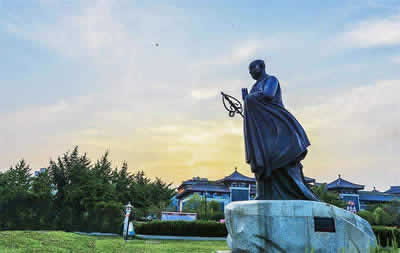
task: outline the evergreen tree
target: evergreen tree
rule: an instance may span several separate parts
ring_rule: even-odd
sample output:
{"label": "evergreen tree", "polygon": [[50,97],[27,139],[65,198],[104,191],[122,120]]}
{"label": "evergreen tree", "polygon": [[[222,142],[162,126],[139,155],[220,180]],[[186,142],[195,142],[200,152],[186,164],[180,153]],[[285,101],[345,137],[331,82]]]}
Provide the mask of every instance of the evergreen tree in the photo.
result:
{"label": "evergreen tree", "polygon": [[52,179],[49,174],[47,169],[46,171],[39,173],[38,176],[34,177],[32,180],[31,188],[32,192],[36,198],[41,199],[52,199],[53,195],[53,192],[54,188],[52,184]]}
{"label": "evergreen tree", "polygon": [[131,193],[132,193],[131,188],[133,188],[135,183],[134,182],[133,176],[128,172],[128,165],[125,161],[122,167],[119,171],[117,168],[112,171],[112,183],[115,189],[116,199],[120,202],[124,204],[126,204],[133,201]]}
{"label": "evergreen tree", "polygon": [[50,173],[53,177],[54,184],[57,188],[57,192],[55,202],[55,206],[57,213],[57,224],[67,231],[77,230],[85,212],[85,205],[82,201],[90,191],[89,186],[89,178],[91,163],[85,154],[81,155],[80,156],[77,145],[71,153],[67,152],[57,159],[57,163],[50,160],[50,168],[49,166]]}
{"label": "evergreen tree", "polygon": [[322,184],[318,186],[314,186],[311,188],[312,190],[317,196],[321,201],[334,205],[338,207],[342,208],[346,207],[346,202],[340,199],[339,194],[335,192],[328,191],[327,188],[326,184]]}
{"label": "evergreen tree", "polygon": [[33,228],[40,229],[53,229],[54,225],[55,215],[52,210],[53,208],[53,195],[54,189],[51,178],[49,175],[48,170],[44,171],[46,172],[42,172],[32,179],[32,183],[31,188],[33,198],[32,201],[32,212],[34,216]]}
{"label": "evergreen tree", "polygon": [[9,171],[10,178],[9,179],[13,184],[13,189],[19,192],[28,192],[29,188],[30,188],[31,178],[31,169],[24,159],[22,159],[16,164],[14,168],[12,166]]}
{"label": "evergreen tree", "polygon": [[124,206],[130,201],[134,206],[134,213],[137,218],[145,217],[150,213],[158,215],[166,209],[174,191],[170,185],[157,178],[153,181],[145,175],[143,169],[132,174],[128,170],[128,165],[125,161],[121,168],[113,170],[108,151],[98,160],[93,165],[86,154],[80,154],[77,145],[73,150],[63,154],[55,160],[50,160],[47,170],[34,177],[31,176],[31,170],[28,164],[22,160],[5,172],[0,174],[0,227],[4,229],[59,229],[69,231],[81,231],[120,232],[124,214]]}
{"label": "evergreen tree", "polygon": [[14,167],[10,167],[10,169],[1,176],[0,188],[0,206],[6,206],[0,209],[4,209],[0,216],[1,220],[3,220],[3,228],[22,228],[26,224],[29,226],[32,222],[33,217],[32,210],[32,197],[30,192],[31,174],[31,169],[24,159],[21,159]]}

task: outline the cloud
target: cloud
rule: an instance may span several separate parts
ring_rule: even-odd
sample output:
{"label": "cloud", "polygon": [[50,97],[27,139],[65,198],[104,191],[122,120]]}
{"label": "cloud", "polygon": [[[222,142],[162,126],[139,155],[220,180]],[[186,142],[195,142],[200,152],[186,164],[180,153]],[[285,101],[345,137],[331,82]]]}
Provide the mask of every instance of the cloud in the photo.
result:
{"label": "cloud", "polygon": [[350,46],[363,48],[376,47],[395,46],[400,44],[400,15],[384,18],[367,20],[353,26],[341,36],[340,40]]}
{"label": "cloud", "polygon": [[269,44],[265,42],[267,41],[257,40],[250,40],[245,42],[239,46],[235,47],[232,49],[231,62],[240,62],[244,60],[247,62],[249,58],[254,58],[257,52],[261,49],[262,49],[268,45]]}
{"label": "cloud", "polygon": [[[58,55],[65,64],[81,65],[92,70],[96,75],[91,77],[86,85],[91,92],[85,96],[96,105],[95,112],[103,113],[103,119],[105,114],[112,114],[113,120],[118,115],[126,118],[126,113],[131,112],[132,115],[141,112],[148,107],[149,101],[156,108],[166,104],[171,95],[184,96],[192,89],[182,85],[176,73],[177,68],[184,71],[182,56],[172,51],[156,49],[151,43],[156,35],[150,31],[175,22],[181,18],[173,16],[174,9],[146,10],[139,8],[130,8],[129,13],[122,9],[124,5],[119,1],[100,1],[81,2],[73,8],[65,8],[55,5],[50,1],[42,1],[41,12],[45,18],[38,15],[34,16],[30,22],[24,20],[8,23],[8,32],[20,39],[28,40]],[[72,90],[78,85],[73,82],[82,74],[78,72],[65,82]],[[179,39],[182,33],[178,31],[170,34]],[[156,14],[164,11],[170,14],[161,17]],[[181,76],[189,76],[193,73],[186,73]],[[136,115],[142,118],[147,115]],[[69,98],[72,102],[75,98]]]}
{"label": "cloud", "polygon": [[196,90],[192,90],[191,95],[193,98],[198,99],[206,99],[214,97],[218,95],[219,95],[219,93],[217,89],[194,89]]}
{"label": "cloud", "polygon": [[[309,105],[312,100],[309,90],[303,97],[294,84],[302,83],[311,89],[315,83],[322,90],[321,80],[338,76],[339,72],[348,72],[354,66],[353,72],[359,73],[360,69],[355,62],[325,67],[320,57],[328,48],[305,30],[288,34],[277,33],[262,37],[254,35],[227,37],[222,42],[209,44],[204,41],[221,40],[220,36],[193,43],[193,34],[200,32],[190,23],[193,19],[178,8],[143,8],[118,1],[81,1],[78,6],[60,5],[46,0],[41,2],[40,13],[15,20],[7,25],[8,32],[49,52],[65,65],[82,65],[96,73],[87,83],[89,92],[75,97],[64,97],[55,102],[46,102],[43,95],[41,105],[20,105],[18,110],[0,114],[0,121],[5,123],[0,126],[0,143],[4,144],[0,150],[3,156],[0,167],[7,167],[23,156],[36,167],[46,166],[49,158],[54,158],[78,144],[93,160],[109,149],[115,163],[127,160],[132,169],[143,169],[151,176],[159,176],[176,183],[193,176],[200,176],[215,179],[230,174],[235,166],[250,176],[250,170],[244,162],[242,124],[240,118],[229,119],[221,103],[220,89],[240,99],[240,88],[249,86],[252,82],[246,69],[249,62],[259,56],[266,57],[272,62],[271,71],[292,84],[293,100],[302,98],[306,107],[295,107],[295,115],[304,126],[312,141],[310,152],[304,163],[306,175],[323,180],[334,177],[340,173],[360,183],[376,181],[381,185],[394,184],[397,176],[395,152],[398,148],[398,105],[396,96],[399,92],[398,81],[382,81],[373,85],[355,88],[316,105]],[[381,20],[372,20],[350,27],[342,37],[353,46],[364,47],[393,45],[397,39],[397,16]],[[78,72],[65,82],[71,90],[77,88],[76,80],[82,74]],[[385,183],[387,176],[379,176],[376,168],[383,168],[392,181]],[[364,39],[364,34],[375,34]],[[159,47],[154,46],[155,41],[160,42]]]}
{"label": "cloud", "polygon": [[[304,163],[307,172],[321,178],[333,178],[338,174],[344,175],[356,182],[365,183],[370,187],[374,184],[381,187],[398,184],[398,161],[396,150],[400,149],[400,132],[398,128],[400,124],[400,103],[397,97],[400,91],[400,80],[387,80],[378,82],[373,85],[354,88],[343,94],[333,97],[325,103],[306,107],[299,111],[298,115],[311,139],[312,145],[308,156]],[[384,170],[385,176],[381,175]]]}
{"label": "cloud", "polygon": [[[303,161],[305,174],[314,177],[319,181],[328,182],[335,179],[338,174],[342,174],[344,178],[357,183],[365,184],[369,190],[374,185],[383,190],[390,185],[396,185],[398,176],[397,151],[400,147],[400,132],[398,128],[400,124],[400,104],[396,96],[400,91],[400,80],[387,80],[377,82],[371,85],[356,87],[334,97],[320,104],[298,108],[292,112],[304,127],[311,140],[311,145],[308,157]],[[144,168],[149,175],[158,176],[177,183],[193,176],[200,176],[215,179],[231,173],[233,167],[238,166],[241,172],[251,176],[250,168],[244,161],[244,150],[242,121],[237,118],[223,120],[192,120],[184,119],[167,122],[157,127],[145,128],[139,128],[129,135],[118,136],[101,132],[86,131],[77,139],[82,143],[84,150],[92,151],[95,147],[98,155],[106,149],[111,149],[114,160],[121,161],[127,158],[128,162],[137,168]]]}
{"label": "cloud", "polygon": [[[230,57],[230,64],[235,63],[239,63],[244,61],[248,64],[250,59],[253,60],[257,58],[260,54],[264,56],[266,51],[269,54],[273,52],[277,52],[284,49],[288,50],[289,49],[303,48],[305,46],[300,42],[298,41],[300,36],[296,33],[292,33],[288,34],[284,33],[274,33],[276,34],[271,34],[266,38],[261,37],[261,39],[252,39],[242,40],[237,43],[232,49]],[[293,43],[294,40],[298,43]],[[257,35],[253,37],[258,37]]]}
{"label": "cloud", "polygon": [[399,55],[392,57],[392,62],[396,64],[400,64],[400,55]]}
{"label": "cloud", "polygon": [[[378,82],[372,85],[358,87],[333,97],[324,103],[300,108],[292,112],[301,123],[309,136],[312,144],[309,154],[303,163],[306,176],[314,176],[321,181],[331,181],[339,174],[348,179],[357,183],[365,184],[370,188],[374,185],[382,189],[388,186],[398,184],[397,152],[400,141],[400,132],[397,127],[400,123],[400,118],[398,114],[400,107],[396,94],[400,93],[400,80],[387,80]],[[224,120],[192,120],[182,119],[157,127],[139,128],[129,135],[116,136],[111,129],[100,132],[90,130],[84,131],[77,139],[84,149],[99,155],[107,149],[111,149],[114,159],[121,161],[127,158],[128,162],[137,168],[143,168],[152,176],[161,176],[166,179],[177,183],[191,176],[201,176],[215,179],[231,172],[232,168],[237,165],[244,174],[251,175],[248,165],[244,161],[243,130],[241,121],[236,118]],[[381,175],[383,169],[386,176]]]}
{"label": "cloud", "polygon": [[95,135],[90,131],[83,132],[79,138],[81,148],[97,157],[108,148],[111,152],[111,156],[114,161],[120,161],[127,160],[132,169],[143,169],[152,177],[158,176],[167,181],[171,181],[177,184],[186,179],[193,176],[207,177],[211,179],[217,179],[233,171],[234,166],[238,166],[241,172],[250,175],[250,171],[244,160],[243,131],[240,119],[229,119],[223,120],[209,121],[187,120],[177,120],[168,124],[149,128],[138,128],[129,135],[119,136],[103,134]]}
{"label": "cloud", "polygon": [[[152,30],[177,21],[174,15],[159,17],[150,15],[150,11],[134,9],[130,12],[128,17],[111,1],[93,1],[73,9],[59,10],[48,1],[43,1],[43,8],[52,13],[51,9],[56,8],[55,13],[63,15],[50,16],[48,20],[42,20],[36,16],[31,22],[13,22],[8,25],[8,32],[20,39],[27,40],[56,54],[63,61],[87,65],[99,74],[87,85],[93,87],[90,93],[82,96],[63,98],[54,104],[42,101],[42,105],[25,105],[14,111],[0,115],[0,121],[10,123],[2,126],[1,141],[7,149],[0,149],[7,158],[2,160],[0,166],[7,167],[23,157],[35,166],[46,166],[49,158],[54,158],[76,145],[78,145],[94,159],[109,149],[117,163],[127,159],[132,167],[145,169],[151,176],[157,176],[160,169],[168,168],[162,173],[167,179],[174,180],[169,171],[180,170],[186,178],[185,169],[195,174],[199,168],[216,171],[210,164],[224,164],[225,169],[231,167],[229,160],[223,161],[224,153],[216,158],[215,153],[223,153],[227,148],[219,150],[215,144],[216,139],[223,144],[222,135],[234,135],[232,128],[224,124],[209,123],[205,125],[192,119],[214,110],[217,102],[221,112],[225,114],[219,99],[215,101],[211,98],[220,93],[212,85],[232,87],[237,81],[222,80],[222,76],[199,75],[189,68],[191,63],[182,52],[181,48],[169,50],[164,49],[165,41],[156,49],[149,42],[154,41],[154,33],[140,30]],[[169,35],[179,41],[184,38],[183,33],[175,31]],[[209,99],[207,103],[196,104],[191,100],[202,100]],[[136,27],[129,27],[129,21],[133,16]],[[227,126],[225,133],[220,133],[217,127]],[[71,77],[69,85],[73,90],[75,77]],[[157,130],[153,127],[158,125],[165,126]],[[201,73],[205,72],[208,66],[203,66]],[[169,133],[165,133],[162,129],[168,129]],[[206,78],[209,85],[203,83]],[[171,121],[175,123],[171,128]]]}
{"label": "cloud", "polygon": [[[32,41],[42,46],[53,50],[62,56],[78,59],[88,59],[92,58],[97,62],[105,63],[104,58],[109,63],[116,63],[124,56],[134,57],[135,53],[132,46],[135,41],[125,26],[115,16],[115,12],[118,7],[114,1],[99,0],[82,3],[77,10],[65,8],[65,10],[61,10],[60,6],[54,6],[50,1],[42,1],[41,6],[42,13],[54,22],[52,22],[35,16],[32,21],[28,22],[24,20],[14,23],[9,23],[6,27],[9,33],[15,34],[17,37]],[[48,10],[55,10],[53,13]]]}

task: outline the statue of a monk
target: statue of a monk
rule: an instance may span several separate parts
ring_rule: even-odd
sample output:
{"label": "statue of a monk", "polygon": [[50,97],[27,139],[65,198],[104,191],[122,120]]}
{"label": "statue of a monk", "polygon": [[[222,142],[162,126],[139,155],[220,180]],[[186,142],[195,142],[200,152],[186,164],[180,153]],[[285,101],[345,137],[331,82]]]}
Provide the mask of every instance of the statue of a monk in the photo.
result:
{"label": "statue of a monk", "polygon": [[252,172],[256,175],[256,199],[261,200],[309,200],[320,201],[306,185],[304,179],[301,162],[305,157],[307,153],[307,148],[310,144],[309,140],[304,130],[294,116],[285,109],[282,100],[280,84],[277,78],[266,73],[264,60],[254,60],[249,66],[249,73],[256,82],[248,93],[246,88],[242,90],[242,95],[244,102],[244,130],[246,157],[246,161],[251,167]]}

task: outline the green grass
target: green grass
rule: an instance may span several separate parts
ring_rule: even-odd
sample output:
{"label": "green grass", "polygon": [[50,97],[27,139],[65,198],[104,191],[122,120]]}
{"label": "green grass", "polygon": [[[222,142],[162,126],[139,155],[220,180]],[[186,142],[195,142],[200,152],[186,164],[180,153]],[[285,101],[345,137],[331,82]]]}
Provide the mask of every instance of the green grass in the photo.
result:
{"label": "green grass", "polygon": [[181,252],[200,253],[205,252],[209,253],[218,250],[229,250],[225,241],[174,241],[144,240],[131,240],[126,242],[120,237],[99,237],[79,235],[72,233],[57,231],[4,231],[0,233],[0,252],[10,253],[41,252],[118,252],[133,252],[137,253],[158,252],[171,252],[169,253]]}
{"label": "green grass", "polygon": [[[131,240],[126,242],[120,237],[98,237],[81,235],[58,231],[4,231],[0,233],[0,253],[51,252],[104,252],[124,252],[147,253],[169,252],[172,253],[186,252],[193,253],[206,253],[216,252],[216,250],[229,250],[225,241],[180,241],[140,240]],[[370,252],[400,252],[398,249],[379,249]]]}

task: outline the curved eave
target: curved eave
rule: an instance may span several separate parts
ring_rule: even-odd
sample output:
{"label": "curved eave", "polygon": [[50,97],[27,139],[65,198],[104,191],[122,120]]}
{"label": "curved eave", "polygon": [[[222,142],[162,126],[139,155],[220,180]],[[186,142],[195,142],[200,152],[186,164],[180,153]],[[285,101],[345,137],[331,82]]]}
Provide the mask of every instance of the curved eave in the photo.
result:
{"label": "curved eave", "polygon": [[330,190],[347,190],[345,189],[350,190],[360,190],[364,189],[364,186],[359,186],[361,187],[355,186],[351,186],[353,187],[348,186],[344,187],[345,186],[335,186],[331,187],[327,186],[327,189]]}
{"label": "curved eave", "polygon": [[249,183],[254,183],[257,181],[255,180],[238,180],[232,179],[229,179],[225,180],[220,180],[215,182],[222,183],[227,183],[234,182]]}
{"label": "curved eave", "polygon": [[385,191],[385,193],[392,194],[400,194],[400,186],[391,186],[389,190]]}
{"label": "curved eave", "polygon": [[315,183],[316,181],[316,179],[312,178],[311,178],[304,176],[304,179],[306,183]]}
{"label": "curved eave", "polygon": [[359,193],[359,197],[360,201],[375,202],[387,202],[392,201],[399,198],[400,197],[392,194],[373,192],[361,191]]}
{"label": "curved eave", "polygon": [[190,189],[186,189],[182,192],[177,194],[176,197],[178,199],[182,198],[183,197],[192,193],[201,192],[211,192],[223,193],[227,193],[231,192],[227,189],[219,188],[221,189],[216,188],[212,189],[213,188],[207,189],[194,189],[188,188]]}

